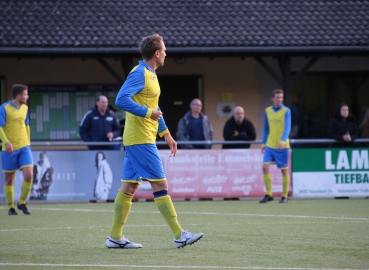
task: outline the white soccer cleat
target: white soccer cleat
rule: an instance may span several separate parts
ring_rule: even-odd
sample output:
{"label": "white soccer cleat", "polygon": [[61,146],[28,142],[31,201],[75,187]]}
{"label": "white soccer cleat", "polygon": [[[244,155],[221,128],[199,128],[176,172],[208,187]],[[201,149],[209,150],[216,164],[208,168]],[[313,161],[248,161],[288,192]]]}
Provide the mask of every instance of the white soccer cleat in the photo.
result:
{"label": "white soccer cleat", "polygon": [[106,241],[106,247],[109,248],[114,248],[131,249],[135,249],[142,248],[142,245],[137,243],[131,242],[126,238],[123,236],[121,239],[117,240],[113,239],[109,236]]}
{"label": "white soccer cleat", "polygon": [[188,231],[183,230],[180,239],[175,239],[174,237],[174,243],[177,248],[179,248],[183,247],[187,245],[191,245],[195,243],[200,240],[203,236],[204,234],[202,233],[194,234]]}

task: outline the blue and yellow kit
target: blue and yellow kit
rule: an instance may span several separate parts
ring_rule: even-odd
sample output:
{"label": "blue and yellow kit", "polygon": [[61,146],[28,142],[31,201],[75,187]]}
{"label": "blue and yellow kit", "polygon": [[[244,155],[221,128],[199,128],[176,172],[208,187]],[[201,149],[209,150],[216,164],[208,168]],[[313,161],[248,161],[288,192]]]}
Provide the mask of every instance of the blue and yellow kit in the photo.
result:
{"label": "blue and yellow kit", "polygon": [[11,100],[2,105],[0,108],[0,132],[3,132],[2,136],[0,136],[3,139],[2,144],[2,149],[5,150],[5,145],[8,141],[13,145],[13,149],[17,150],[30,145],[30,130],[29,125],[28,106],[23,103],[20,107],[16,107]]}
{"label": "blue and yellow kit", "polygon": [[160,87],[156,73],[143,61],[139,61],[139,66],[134,67],[119,92],[116,99],[116,105],[127,112],[123,138],[123,142],[125,146],[150,143],[155,144],[157,132],[161,138],[168,130],[163,118],[158,121],[151,119],[152,110],[160,110],[159,105]]}
{"label": "blue and yellow kit", "polygon": [[262,138],[262,145],[274,149],[278,149],[278,146],[281,142],[285,144],[285,148],[290,148],[289,140],[288,138],[290,133],[291,125],[291,114],[290,109],[282,104],[280,107],[276,108],[273,106],[268,107],[265,111],[264,118],[264,128]]}

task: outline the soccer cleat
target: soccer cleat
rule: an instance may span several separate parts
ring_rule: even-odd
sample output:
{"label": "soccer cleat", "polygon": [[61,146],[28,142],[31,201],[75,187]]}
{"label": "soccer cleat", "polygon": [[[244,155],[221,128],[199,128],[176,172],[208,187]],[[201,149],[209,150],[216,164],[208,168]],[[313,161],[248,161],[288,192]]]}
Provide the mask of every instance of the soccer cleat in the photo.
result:
{"label": "soccer cleat", "polygon": [[30,215],[31,213],[28,209],[26,205],[27,204],[19,204],[18,202],[17,207],[20,211],[21,209],[23,213],[27,215]]}
{"label": "soccer cleat", "polygon": [[114,248],[131,249],[135,249],[142,248],[142,245],[137,243],[131,242],[126,238],[124,236],[120,239],[119,240],[115,240],[113,239],[109,236],[106,241],[106,247],[109,248]]}
{"label": "soccer cleat", "polygon": [[269,201],[273,201],[274,199],[272,196],[266,195],[265,196],[262,200],[258,201],[261,203],[267,203]]}
{"label": "soccer cleat", "polygon": [[174,243],[177,248],[185,247],[187,245],[191,245],[195,243],[200,240],[203,236],[203,233],[194,234],[188,231],[183,230],[181,234],[181,238],[179,239],[174,239]]}
{"label": "soccer cleat", "polygon": [[17,213],[15,209],[14,208],[10,208],[8,212],[8,215],[17,215]]}
{"label": "soccer cleat", "polygon": [[287,198],[283,197],[282,197],[279,202],[280,203],[287,203],[288,202]]}

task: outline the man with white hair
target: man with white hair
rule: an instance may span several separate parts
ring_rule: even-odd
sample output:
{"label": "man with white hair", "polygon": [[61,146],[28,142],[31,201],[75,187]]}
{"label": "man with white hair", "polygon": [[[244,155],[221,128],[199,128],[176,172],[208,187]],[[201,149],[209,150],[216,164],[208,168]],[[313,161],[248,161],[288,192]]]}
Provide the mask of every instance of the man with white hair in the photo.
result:
{"label": "man with white hair", "polygon": [[[251,141],[256,139],[256,133],[255,128],[251,121],[245,118],[244,110],[241,106],[237,106],[233,111],[233,115],[226,123],[223,129],[223,134],[224,140],[229,141]],[[250,144],[223,144],[222,149],[246,148],[250,148]]]}

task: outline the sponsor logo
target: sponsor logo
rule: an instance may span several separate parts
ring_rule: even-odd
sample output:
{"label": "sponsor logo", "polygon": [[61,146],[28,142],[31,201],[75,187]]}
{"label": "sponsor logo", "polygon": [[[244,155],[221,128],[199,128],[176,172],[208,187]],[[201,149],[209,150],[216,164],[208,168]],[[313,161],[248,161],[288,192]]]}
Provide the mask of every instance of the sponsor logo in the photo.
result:
{"label": "sponsor logo", "polygon": [[98,120],[100,118],[98,116],[94,116],[93,118],[94,120]]}
{"label": "sponsor logo", "polygon": [[198,178],[196,177],[180,177],[178,178],[176,177],[170,180],[171,185],[172,184],[187,184],[193,182]]}
{"label": "sponsor logo", "polygon": [[194,193],[195,191],[195,189],[191,188],[187,188],[187,187],[185,188],[173,188],[172,192],[175,193]]}
{"label": "sponsor logo", "polygon": [[241,186],[236,186],[232,187],[232,191],[240,191],[245,195],[247,195],[245,196],[249,195],[252,189],[252,186],[248,185],[245,185]]}
{"label": "sponsor logo", "polygon": [[245,177],[235,177],[235,179],[233,181],[234,184],[239,184],[246,183],[255,182],[256,178],[256,174],[250,174],[252,175],[248,175]]}
{"label": "sponsor logo", "polygon": [[209,186],[206,191],[206,193],[222,193],[222,186]]}
{"label": "sponsor logo", "polygon": [[205,184],[222,183],[226,182],[228,177],[227,177],[223,175],[215,175],[217,176],[210,177],[206,177],[201,181]]}
{"label": "sponsor logo", "polygon": [[351,151],[351,154],[349,159],[348,151],[344,150],[342,150],[338,152],[337,160],[332,160],[332,151],[326,151],[325,154],[325,169],[328,170],[365,170],[369,169],[369,159],[368,150],[355,150]]}
{"label": "sponsor logo", "polygon": [[109,116],[107,117],[106,118],[107,121],[112,121],[113,119],[113,117]]}

